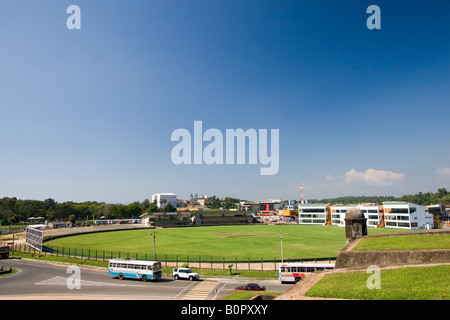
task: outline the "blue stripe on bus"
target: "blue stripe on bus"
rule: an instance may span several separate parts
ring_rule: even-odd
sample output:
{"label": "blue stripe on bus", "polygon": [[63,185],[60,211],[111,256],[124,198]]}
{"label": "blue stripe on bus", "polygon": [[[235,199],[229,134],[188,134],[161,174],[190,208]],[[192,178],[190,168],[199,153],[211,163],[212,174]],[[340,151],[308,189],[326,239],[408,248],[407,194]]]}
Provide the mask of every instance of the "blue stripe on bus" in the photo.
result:
{"label": "blue stripe on bus", "polygon": [[[109,270],[108,273],[109,275],[114,277],[118,277],[121,272],[126,278],[128,278],[141,279],[143,275],[146,275],[150,281],[154,277],[150,274],[144,274],[132,273],[113,271]],[[156,275],[156,279],[161,278],[161,276],[162,275],[158,274]]]}

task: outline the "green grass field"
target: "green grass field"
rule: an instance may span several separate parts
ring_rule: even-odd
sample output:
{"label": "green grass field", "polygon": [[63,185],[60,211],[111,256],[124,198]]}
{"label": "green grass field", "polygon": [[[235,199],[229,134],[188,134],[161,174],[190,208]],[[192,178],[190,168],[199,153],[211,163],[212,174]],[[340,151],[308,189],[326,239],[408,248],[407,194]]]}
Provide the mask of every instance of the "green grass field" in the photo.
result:
{"label": "green grass field", "polygon": [[367,238],[361,241],[352,249],[356,251],[377,250],[416,250],[439,249],[450,249],[450,234],[432,234],[428,235],[413,235],[394,237],[396,238],[388,237]]}
{"label": "green grass field", "polygon": [[[277,225],[238,225],[234,226],[214,226],[156,229],[156,252],[158,259],[163,259],[166,254],[169,260],[177,257],[181,260],[188,256],[193,260],[199,257],[206,260],[212,259],[215,261],[224,259],[228,260],[267,259],[280,259],[281,251],[280,231],[283,236],[283,260],[291,259],[308,258],[335,257],[345,245],[345,232],[344,228],[333,226]],[[101,252],[105,250],[109,256],[110,251],[120,251],[122,256],[129,253],[133,258],[136,253],[141,254],[147,253],[151,258],[153,254],[153,237],[148,234],[154,230],[131,230],[123,231],[105,232],[71,236],[45,242],[44,246],[56,248],[60,251],[63,246],[66,253],[70,247],[73,254],[75,247],[79,254],[82,248],[86,254],[88,250]],[[383,229],[368,229],[369,234],[392,233],[399,230]]]}

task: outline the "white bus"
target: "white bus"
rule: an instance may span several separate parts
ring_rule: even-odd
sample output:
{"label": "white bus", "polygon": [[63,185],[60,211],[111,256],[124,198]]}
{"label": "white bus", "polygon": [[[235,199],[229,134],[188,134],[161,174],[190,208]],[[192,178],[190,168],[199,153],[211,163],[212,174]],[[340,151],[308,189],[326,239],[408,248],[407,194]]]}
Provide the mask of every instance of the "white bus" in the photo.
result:
{"label": "white bus", "polygon": [[143,281],[160,279],[162,275],[161,262],[155,261],[132,260],[130,259],[113,259],[109,261],[108,274],[113,277],[117,277],[120,279],[128,278],[137,279],[142,279]]}
{"label": "white bus", "polygon": [[313,272],[318,271],[326,270],[335,268],[335,263],[280,263],[279,268],[279,279],[281,283],[288,282],[298,282],[306,276]]}

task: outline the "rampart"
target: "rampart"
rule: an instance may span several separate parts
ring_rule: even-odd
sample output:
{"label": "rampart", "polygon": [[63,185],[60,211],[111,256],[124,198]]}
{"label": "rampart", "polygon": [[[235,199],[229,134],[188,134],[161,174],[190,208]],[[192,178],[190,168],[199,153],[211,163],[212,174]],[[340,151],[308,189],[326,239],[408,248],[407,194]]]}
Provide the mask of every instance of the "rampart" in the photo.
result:
{"label": "rampart", "polygon": [[[381,267],[395,266],[415,264],[431,264],[450,263],[450,249],[413,250],[380,250],[358,251],[353,250],[357,243],[368,237],[362,237],[352,242],[339,252],[336,262],[336,268],[346,268],[350,269],[355,268],[366,268],[371,265],[375,265]],[[431,231],[409,233],[404,233],[392,235],[385,235],[369,236],[372,237],[383,237],[388,236],[392,237],[425,234],[445,233],[450,234],[450,230],[433,230]]]}

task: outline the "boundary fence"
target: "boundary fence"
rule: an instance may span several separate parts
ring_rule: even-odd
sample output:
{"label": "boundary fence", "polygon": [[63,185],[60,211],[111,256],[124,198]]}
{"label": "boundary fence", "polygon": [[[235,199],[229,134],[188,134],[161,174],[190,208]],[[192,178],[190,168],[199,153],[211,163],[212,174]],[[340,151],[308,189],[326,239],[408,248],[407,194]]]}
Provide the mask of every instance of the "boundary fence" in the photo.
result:
{"label": "boundary fence", "polygon": [[[227,257],[200,256],[178,255],[156,254],[155,260],[161,261],[164,266],[170,266],[177,267],[186,264],[193,268],[216,269],[220,269],[227,270],[231,264],[233,270],[253,270],[278,271],[278,267],[282,259],[252,258],[248,257],[243,259],[236,257],[231,258]],[[46,256],[53,256],[69,258],[76,258],[89,260],[106,261],[115,258],[126,258],[140,260],[154,260],[153,253],[141,253],[122,251],[114,251],[59,247],[43,247],[43,251],[39,251],[23,243],[20,243],[11,248],[11,253],[16,252],[35,254]],[[314,262],[318,263],[324,261],[331,262],[336,260],[336,257],[324,257],[320,258],[284,258],[282,263],[296,262]]]}

